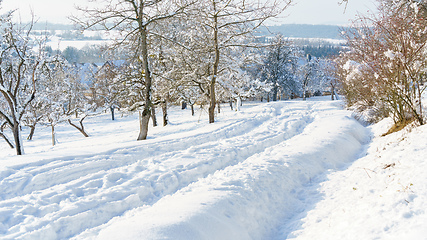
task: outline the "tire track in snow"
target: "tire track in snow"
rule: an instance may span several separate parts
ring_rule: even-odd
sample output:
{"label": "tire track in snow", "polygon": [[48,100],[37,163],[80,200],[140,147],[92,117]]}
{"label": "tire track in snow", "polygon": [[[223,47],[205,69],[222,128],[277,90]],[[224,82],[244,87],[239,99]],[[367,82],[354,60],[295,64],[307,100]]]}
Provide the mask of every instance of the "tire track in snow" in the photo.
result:
{"label": "tire track in snow", "polygon": [[[3,224],[0,228],[0,234],[13,238],[43,237],[47,239],[67,238],[80,233],[81,226],[72,226],[71,222],[81,222],[82,218],[87,219],[83,228],[93,228],[105,223],[113,217],[144,204],[153,204],[166,195],[171,194],[210,174],[243,161],[249,157],[298,134],[312,121],[310,109],[292,109],[292,104],[276,103],[267,105],[262,115],[253,119],[250,126],[245,126],[249,121],[241,120],[232,123],[212,134],[201,134],[174,141],[165,141],[161,143],[162,147],[168,146],[168,151],[159,151],[157,147],[151,151],[154,156],[138,156],[141,150],[133,147],[132,151],[115,150],[104,155],[87,158],[65,159],[49,162],[44,166],[36,164],[16,169],[2,180],[0,186],[9,186],[4,191],[9,191],[8,197],[14,190],[15,196],[0,202],[0,216],[7,216],[9,219],[1,219]],[[186,150],[180,150],[188,143],[199,143]],[[13,209],[18,211],[13,215],[3,209]],[[282,111],[287,107],[291,109],[286,113]],[[302,112],[306,119],[300,119]],[[63,209],[61,205],[66,205],[68,209]]]}
{"label": "tire track in snow", "polygon": [[326,112],[320,116],[316,116],[315,121],[307,126],[303,133],[266,149],[262,152],[254,155],[239,163],[217,171],[213,174],[194,183],[170,196],[159,201],[154,205],[136,209],[122,218],[118,218],[112,221],[97,234],[91,235],[82,235],[82,239],[89,237],[99,239],[117,239],[117,237],[128,239],[173,239],[177,240],[198,239],[202,240],[225,239],[243,240],[256,239],[272,239],[275,235],[275,228],[281,224],[283,220],[288,218],[301,211],[301,205],[298,196],[299,191],[315,177],[356,159],[369,137],[368,131],[344,112],[330,114],[322,106],[316,109]]}
{"label": "tire track in snow", "polygon": [[[185,148],[192,143],[202,144],[211,141],[239,135],[246,133],[247,128],[242,127],[249,122],[242,120],[237,120],[222,128],[216,130],[210,134],[205,133],[192,135],[181,139],[166,140],[159,142],[152,142],[148,141],[139,146],[123,149],[123,148],[111,150],[106,152],[95,155],[85,155],[74,157],[66,157],[43,160],[27,164],[14,166],[0,172],[0,191],[4,194],[0,195],[0,200],[5,200],[9,197],[13,197],[39,190],[52,186],[68,182],[79,177],[108,168],[118,168],[124,165],[129,164],[169,152],[179,151]],[[256,128],[260,122],[266,121],[271,116],[265,115],[257,117],[251,121],[249,128]],[[49,179],[37,185],[36,181],[32,181],[34,176],[50,175]],[[73,169],[78,175],[70,175],[69,169]],[[116,161],[112,156],[117,156],[122,161]],[[62,170],[68,174],[58,176]],[[37,186],[28,186],[31,181]],[[84,165],[90,164],[89,168]],[[24,189],[27,185],[29,189]]]}

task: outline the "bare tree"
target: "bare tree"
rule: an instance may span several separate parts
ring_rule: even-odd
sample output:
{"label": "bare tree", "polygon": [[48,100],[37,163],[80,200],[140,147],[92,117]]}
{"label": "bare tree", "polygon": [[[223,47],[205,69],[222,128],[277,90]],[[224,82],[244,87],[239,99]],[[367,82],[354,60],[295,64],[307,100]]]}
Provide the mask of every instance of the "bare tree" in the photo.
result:
{"label": "bare tree", "polygon": [[73,17],[72,19],[83,27],[83,29],[88,29],[96,27],[100,27],[107,31],[117,30],[120,35],[117,44],[129,46],[135,53],[133,57],[140,66],[144,80],[144,104],[140,119],[140,132],[137,140],[146,140],[148,133],[148,125],[151,114],[152,102],[152,77],[149,60],[149,53],[151,30],[157,23],[161,22],[183,13],[186,8],[191,2],[183,0],[158,0],[154,1],[150,0],[93,0],[99,6],[93,7],[79,8],[83,14],[83,18],[79,17]]}
{"label": "bare tree", "polygon": [[336,92],[339,86],[339,83],[337,73],[337,63],[329,59],[326,59],[321,62],[323,83],[326,85],[329,85],[331,94],[331,100],[335,100],[336,98],[338,101],[338,96]]}
{"label": "bare tree", "polygon": [[111,114],[111,119],[115,121],[115,114],[114,116],[115,109],[119,107],[119,102],[118,100],[120,92],[120,74],[123,70],[125,65],[125,61],[108,61],[102,66],[98,70],[94,75],[94,82],[91,87],[92,95],[92,102],[96,104],[96,107],[102,107],[110,110]]}
{"label": "bare tree", "polygon": [[208,87],[203,91],[209,96],[209,123],[215,122],[215,107],[217,102],[216,89],[215,89],[218,79],[227,72],[227,52],[233,48],[247,46],[251,45],[245,37],[254,32],[255,29],[261,25],[268,19],[279,15],[285,9],[289,6],[292,0],[259,0],[249,1],[227,0],[202,0],[197,3],[193,16],[197,25],[191,28],[200,28],[200,30],[194,32],[202,42],[201,49],[197,49],[196,51],[204,54],[208,64],[206,70],[208,77]]}
{"label": "bare tree", "polygon": [[28,110],[24,116],[22,120],[23,124],[28,127],[30,128],[30,132],[27,138],[27,140],[32,140],[33,137],[35,132],[36,126],[43,118],[44,117],[43,106],[43,100],[38,99],[36,95],[36,97],[33,101],[32,100],[28,106]]}
{"label": "bare tree", "polygon": [[314,58],[310,55],[307,55],[306,61],[302,67],[300,69],[300,76],[301,80],[302,92],[303,100],[305,101],[306,100],[309,86],[316,76],[317,70],[318,60]]}
{"label": "bare tree", "polygon": [[[0,49],[0,116],[2,120],[0,124],[1,137],[8,139],[3,131],[7,125],[12,131],[17,155],[21,155],[24,153],[23,144],[21,137],[21,120],[26,111],[27,107],[34,98],[36,91],[36,82],[38,78],[42,74],[43,60],[43,56],[42,52],[37,53],[33,51],[34,42],[30,37],[33,23],[26,25],[16,25],[11,21],[12,11],[0,20],[1,28],[1,39],[2,45]],[[11,145],[11,141],[7,140],[8,144]]]}

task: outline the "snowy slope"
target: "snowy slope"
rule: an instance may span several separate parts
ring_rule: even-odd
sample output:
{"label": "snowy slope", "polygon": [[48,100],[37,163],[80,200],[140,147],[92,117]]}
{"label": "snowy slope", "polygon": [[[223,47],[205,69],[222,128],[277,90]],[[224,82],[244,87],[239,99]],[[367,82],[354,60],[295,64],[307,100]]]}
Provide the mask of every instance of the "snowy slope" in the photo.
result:
{"label": "snowy slope", "polygon": [[403,239],[420,240],[427,240],[427,126],[423,126],[413,129],[408,128],[393,134],[381,137],[393,123],[390,118],[370,127],[375,137],[366,150],[365,156],[356,161],[344,171],[334,172],[307,188],[300,194],[305,197],[306,210],[284,225],[275,239],[375,239],[399,240]]}
{"label": "snowy slope", "polygon": [[[364,189],[362,179],[354,170],[350,175],[346,172],[356,166],[376,171],[369,157],[379,153],[372,152],[373,147],[394,140],[393,135],[370,143],[371,131],[352,119],[350,113],[342,109],[342,102],[316,98],[308,102],[297,101],[245,104],[241,112],[231,111],[224,106],[216,124],[207,124],[206,111],[200,110],[193,118],[188,110],[170,109],[170,126],[150,128],[150,139],[141,142],[135,141],[138,131],[137,116],[122,117],[110,122],[107,114],[88,119],[86,128],[92,137],[85,139],[75,130],[65,125],[58,127],[59,145],[50,147],[49,129],[39,129],[34,140],[25,144],[27,155],[18,157],[4,144],[0,144],[0,239],[284,239],[288,238],[309,239],[313,236],[330,236],[324,239],[346,239],[344,234],[351,233],[352,229],[342,228],[343,233],[335,238],[330,234],[337,230],[331,227],[330,231],[321,224],[337,212],[335,221],[342,224],[345,217],[332,207],[342,206],[349,208],[373,190],[377,194],[385,186],[369,183],[371,188]],[[382,205],[384,213],[399,227],[414,226],[424,214],[419,212],[424,203],[425,192],[419,192],[414,196],[410,195],[413,189],[422,187],[416,184],[417,178],[406,185],[409,189],[399,200],[393,196],[394,201],[419,201],[410,214],[395,216]],[[390,225],[388,230],[380,230],[386,237],[405,233],[402,229]],[[399,169],[396,160],[394,166],[382,170],[385,172]],[[355,210],[351,217],[367,217]],[[413,221],[414,225],[399,225],[404,221]],[[366,170],[373,181],[372,173],[365,169],[362,175],[367,176]],[[366,202],[365,208],[369,209],[374,202]],[[365,236],[375,236],[372,231]],[[383,168],[382,161],[376,168]],[[353,195],[349,195],[348,184]],[[386,155],[386,149],[380,153]]]}

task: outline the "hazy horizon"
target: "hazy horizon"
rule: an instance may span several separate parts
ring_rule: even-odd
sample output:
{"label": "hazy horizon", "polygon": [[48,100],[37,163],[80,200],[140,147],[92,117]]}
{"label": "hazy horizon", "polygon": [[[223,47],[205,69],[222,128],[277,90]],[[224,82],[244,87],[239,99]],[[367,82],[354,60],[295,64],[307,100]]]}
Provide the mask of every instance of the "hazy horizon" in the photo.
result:
{"label": "hazy horizon", "polygon": [[[283,17],[269,21],[268,25],[293,24],[328,25],[348,25],[349,19],[353,19],[358,12],[364,14],[375,11],[375,7],[374,0],[350,0],[346,9],[344,5],[341,6],[337,3],[341,0],[295,0],[294,4],[284,12]],[[67,1],[47,0],[38,0],[36,5],[34,0],[3,0],[1,7],[3,12],[10,10],[17,9],[15,16],[16,19],[25,22],[31,21],[31,13],[33,12],[38,22],[44,22],[64,24],[71,24],[71,21],[67,18],[73,14],[79,15],[75,8],[76,5],[83,5],[87,4],[87,0],[71,0]]]}

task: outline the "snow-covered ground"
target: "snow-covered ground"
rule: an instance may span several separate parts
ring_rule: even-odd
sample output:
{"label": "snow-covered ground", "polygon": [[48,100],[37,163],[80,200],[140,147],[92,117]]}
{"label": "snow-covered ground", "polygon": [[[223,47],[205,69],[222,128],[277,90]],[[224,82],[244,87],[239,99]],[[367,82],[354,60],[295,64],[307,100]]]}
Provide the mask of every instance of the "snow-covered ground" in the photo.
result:
{"label": "snow-covered ground", "polygon": [[26,155],[18,156],[4,143],[0,143],[0,239],[259,239],[426,239],[426,233],[427,161],[427,128],[422,127],[381,137],[390,123],[385,121],[368,128],[362,126],[351,117],[351,113],[342,109],[342,101],[330,101],[326,98],[314,98],[308,101],[285,101],[265,103],[245,103],[240,112],[232,111],[224,105],[215,124],[207,124],[206,110],[199,110],[193,118],[189,111],[171,107],[169,115],[171,124],[165,127],[150,128],[148,141],[135,141],[138,134],[138,116],[119,116],[115,122],[106,114],[87,119],[86,128],[91,137],[85,138],[73,128],[65,125],[57,126],[58,145],[50,146],[50,129],[41,127],[37,130],[34,140],[25,142]]}
{"label": "snow-covered ground", "polygon": [[302,190],[301,194],[304,198],[304,211],[285,223],[275,239],[358,239],[411,240],[427,240],[427,126],[422,126],[414,129],[408,128],[396,133],[381,137],[394,124],[389,118],[379,123],[368,128],[372,131],[373,140],[366,146],[364,154],[347,168],[340,171],[333,171],[329,174],[322,177]]}

